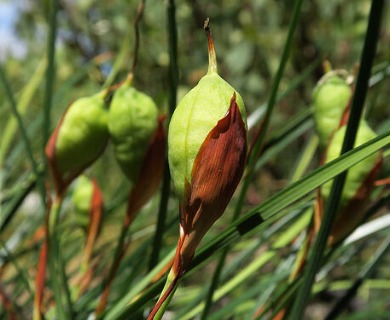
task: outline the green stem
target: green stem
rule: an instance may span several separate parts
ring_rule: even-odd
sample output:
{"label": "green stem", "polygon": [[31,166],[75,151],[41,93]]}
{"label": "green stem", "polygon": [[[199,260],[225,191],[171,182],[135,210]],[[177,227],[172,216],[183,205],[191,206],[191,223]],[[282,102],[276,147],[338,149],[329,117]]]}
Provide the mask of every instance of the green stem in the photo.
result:
{"label": "green stem", "polygon": [[[341,155],[352,149],[354,144],[356,135],[361,117],[368,86],[368,83],[378,41],[384,2],[383,0],[372,1],[365,40],[361,59],[360,68],[356,84],[356,88],[351,107],[350,118],[349,116],[345,137],[342,148]],[[326,246],[328,236],[337,211],[346,177],[345,171],[336,177],[332,185],[329,201],[325,208],[324,215],[318,235],[313,247],[311,256],[304,273],[304,279],[296,297],[294,305],[291,313],[289,319],[302,319],[305,307],[309,300],[315,276],[320,267]]]}
{"label": "green stem", "polygon": [[[258,154],[263,144],[273,110],[276,103],[278,90],[288,59],[291,48],[293,36],[295,32],[301,11],[303,0],[296,0],[295,3],[292,19],[290,23],[289,30],[278,69],[274,81],[269,99],[265,116],[261,125],[260,134],[258,138],[255,142],[248,161],[246,176],[238,198],[234,213],[233,214],[232,221],[234,221],[238,218],[243,206],[245,198],[254,174],[255,165]],[[222,270],[225,263],[226,257],[230,249],[228,246],[222,253],[215,272],[214,272],[209,292],[207,296],[204,311],[203,309],[202,319],[206,319],[208,313],[212,303],[213,293],[217,287]]]}
{"label": "green stem", "polygon": [[176,291],[181,279],[181,277],[175,274],[175,273],[172,267],[169,273],[164,287],[161,293],[156,305],[152,311],[148,318],[148,320],[161,320],[172,298]]}
{"label": "green stem", "polygon": [[48,260],[48,264],[50,279],[51,286],[53,291],[54,299],[56,303],[56,311],[57,315],[60,320],[70,319],[70,312],[65,310],[63,301],[62,296],[62,281],[61,276],[62,272],[59,265],[60,260],[59,249],[59,239],[57,236],[57,225],[59,220],[59,216],[63,200],[63,196],[59,195],[56,195],[49,213],[48,222]]}
{"label": "green stem", "polygon": [[[169,36],[168,40],[170,61],[168,74],[169,86],[169,94],[168,98],[169,108],[169,113],[167,117],[168,124],[175,109],[177,101],[178,72],[177,55],[177,39],[176,12],[174,0],[169,0],[167,3],[167,11],[168,23],[167,27]],[[149,263],[149,270],[153,269],[158,263],[164,232],[167,213],[167,209],[170,191],[170,173],[168,163],[166,160],[159,208],[158,219],[153,242],[153,248]]]}
{"label": "green stem", "polygon": [[146,0],[140,0],[137,10],[137,14],[134,21],[133,26],[134,24],[134,35],[135,37],[134,44],[133,61],[131,69],[131,73],[134,74],[135,70],[138,60],[140,32],[139,29],[139,21],[141,20]]}
{"label": "green stem", "polygon": [[48,39],[47,56],[48,62],[46,76],[46,80],[44,102],[43,144],[43,158],[45,158],[44,150],[47,142],[50,136],[51,118],[50,114],[51,110],[53,91],[54,82],[55,74],[55,43],[56,39],[57,27],[56,19],[58,8],[58,0],[52,0],[50,3],[50,11],[49,24],[50,30]]}

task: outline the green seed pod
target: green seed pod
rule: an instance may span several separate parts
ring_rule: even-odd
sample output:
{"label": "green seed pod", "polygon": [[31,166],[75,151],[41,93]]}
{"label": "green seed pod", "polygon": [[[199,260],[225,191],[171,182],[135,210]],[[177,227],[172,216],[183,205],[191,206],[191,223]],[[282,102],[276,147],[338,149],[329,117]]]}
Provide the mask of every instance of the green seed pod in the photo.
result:
{"label": "green seed pod", "polygon": [[109,111],[108,126],[114,147],[115,156],[122,170],[129,179],[134,183],[137,181],[141,166],[146,152],[158,125],[158,110],[152,98],[131,86],[131,78],[129,77],[121,87],[114,94]]}
{"label": "green seed pod", "polygon": [[78,175],[101,155],[104,150],[108,140],[107,120],[108,114],[105,102],[106,91],[92,96],[80,98],[74,101],[68,108],[49,141],[45,151],[50,163],[51,169],[55,178],[58,191],[62,190]]}
{"label": "green seed pod", "polygon": [[78,225],[84,229],[87,229],[90,221],[90,214],[93,194],[94,190],[94,186],[92,181],[88,178],[82,174],[77,180],[77,182],[73,191],[72,197],[72,201],[74,206],[75,214],[75,218]]}
{"label": "green seed pod", "polygon": [[352,94],[352,89],[345,79],[340,76],[341,71],[331,71],[324,75],[324,77],[320,80],[313,93],[314,118],[317,132],[320,144],[323,148],[328,144],[332,134],[339,126],[341,120]]}
{"label": "green seed pod", "polygon": [[181,101],[177,107],[171,119],[168,135],[168,157],[171,175],[180,203],[180,235],[173,264],[164,289],[156,305],[151,312],[148,319],[161,319],[165,309],[175,291],[182,276],[189,267],[198,245],[207,232],[214,223],[224,212],[243,174],[246,162],[247,152],[247,130],[245,110],[242,99],[231,86],[218,75],[214,45],[209,26],[209,19],[207,19],[204,26],[208,39],[209,61],[209,68],[207,73],[199,82]]}
{"label": "green seed pod", "polygon": [[[340,207],[344,206],[349,201],[353,198],[367,176],[375,166],[378,159],[378,153],[375,153],[351,168],[348,172],[340,203]],[[346,129],[346,126],[344,125],[334,133],[333,137],[327,150],[325,163],[337,158],[340,154]],[[362,120],[359,127],[355,143],[355,147],[356,147],[369,141],[376,137],[376,135],[365,121]],[[322,186],[321,191],[325,201],[329,196],[332,182],[328,182]]]}
{"label": "green seed pod", "polygon": [[168,152],[169,164],[173,183],[180,201],[184,199],[185,187],[185,183],[191,183],[191,177],[193,165],[200,148],[209,132],[214,128],[219,120],[225,116],[229,109],[232,96],[236,92],[236,102],[239,108],[242,119],[246,125],[246,115],[244,103],[241,97],[234,88],[218,75],[214,47],[209,48],[209,67],[207,73],[192,90],[187,93],[178,105],[173,115],[169,126],[168,139]]}

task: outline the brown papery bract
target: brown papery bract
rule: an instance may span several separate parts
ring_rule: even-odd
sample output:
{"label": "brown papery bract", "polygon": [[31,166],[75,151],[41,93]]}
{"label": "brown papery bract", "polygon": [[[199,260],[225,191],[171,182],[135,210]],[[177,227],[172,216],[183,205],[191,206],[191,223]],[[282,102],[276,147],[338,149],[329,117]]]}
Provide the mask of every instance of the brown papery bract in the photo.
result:
{"label": "brown papery bract", "polygon": [[[225,117],[220,120],[207,136],[201,147],[193,165],[191,185],[187,182],[184,203],[180,205],[181,228],[181,234],[179,242],[180,246],[180,263],[182,271],[187,269],[192,258],[199,243],[207,231],[222,214],[226,208],[243,174],[245,166],[247,153],[247,141],[246,128],[241,116],[236,100],[235,92],[230,103],[230,107]],[[174,267],[178,267],[179,262],[175,261]]]}
{"label": "brown papery bract", "polygon": [[[149,315],[148,319],[154,319],[165,301],[169,301],[182,276],[189,267],[197,247],[205,234],[214,223],[224,212],[243,174],[247,156],[247,138],[246,127],[242,119],[240,111],[236,101],[236,94],[234,93],[227,113],[208,134],[201,146],[194,162],[191,175],[191,184],[186,181],[185,196],[180,206],[180,235],[172,268],[174,276]],[[158,319],[163,315],[159,314]]]}

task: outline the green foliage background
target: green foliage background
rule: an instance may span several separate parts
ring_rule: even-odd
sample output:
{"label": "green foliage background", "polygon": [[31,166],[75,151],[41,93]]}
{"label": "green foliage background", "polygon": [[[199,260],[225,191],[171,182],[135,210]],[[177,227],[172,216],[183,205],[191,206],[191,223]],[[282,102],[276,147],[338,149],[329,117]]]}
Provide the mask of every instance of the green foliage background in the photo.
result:
{"label": "green foliage background", "polygon": [[[296,116],[310,110],[311,92],[323,72],[322,61],[328,59],[333,67],[354,71],[360,59],[371,1],[361,0],[350,2],[338,0],[323,1],[307,0],[303,4],[289,59],[279,89],[279,95],[288,92],[276,105],[265,142],[268,153],[263,154],[244,202],[243,212],[247,212],[289,185],[291,178],[300,178],[299,165],[306,162],[302,173],[309,173],[319,166],[320,153],[307,153],[307,145],[313,135],[313,122],[309,119],[294,133],[283,134]],[[293,8],[293,1],[250,0],[246,1],[217,0],[176,2],[176,24],[178,33],[179,99],[207,72],[207,42],[202,28],[204,19],[210,16],[220,74],[240,92],[246,104],[252,139],[259,122],[257,113],[265,110],[286,39]],[[134,50],[134,32],[132,23],[135,17],[138,1],[85,1],[60,1],[56,20],[57,30],[50,129],[52,130],[70,102],[78,97],[95,93],[108,83],[118,83],[124,79],[131,66]],[[26,154],[21,133],[12,114],[4,85],[0,87],[0,140],[1,228],[0,291],[10,298],[19,316],[30,319],[34,290],[34,281],[45,211],[30,161]],[[6,54],[1,59],[1,66],[15,99],[38,165],[44,171],[45,163],[42,153],[45,143],[42,132],[44,117],[43,107],[47,92],[46,82],[46,63],[51,1],[16,2],[19,11],[15,32],[26,47],[26,55],[20,59]],[[267,253],[275,253],[269,261],[243,278],[214,305],[209,319],[227,319],[222,311],[227,309],[235,319],[247,319],[256,307],[270,300],[263,292],[273,286],[275,294],[283,290],[296,248],[293,242],[286,242],[285,248],[273,247],[274,243],[286,236],[287,225],[273,232],[271,222],[266,230],[237,242],[226,261],[226,269],[232,268],[231,277]],[[108,266],[123,218],[126,196],[129,184],[118,168],[110,146],[103,156],[88,170],[88,174],[97,178],[105,199],[104,225],[95,251],[97,278],[88,294],[75,303],[80,320],[93,309],[99,287],[98,283]],[[147,0],[140,26],[141,35],[139,57],[133,85],[154,98],[162,114],[168,112],[168,73],[169,61],[166,6],[165,1]],[[307,313],[307,319],[322,319],[340,290],[349,288],[360,273],[388,231],[388,227],[334,254],[330,268],[315,290],[321,292],[312,300]],[[120,268],[110,296],[110,306],[114,306],[125,293],[148,274],[148,262],[160,198],[158,193],[142,211],[131,227],[132,244]],[[372,83],[366,101],[365,117],[378,135],[389,131],[390,123],[389,92],[390,84],[390,9],[387,5],[383,14],[380,38],[374,63]],[[384,254],[382,263],[360,291],[343,319],[361,319],[367,314],[387,317],[390,307],[386,298],[390,295],[389,270],[390,256]],[[187,307],[202,300],[218,257],[217,253],[184,281],[171,305],[173,318],[183,318]],[[72,215],[72,204],[69,196],[64,204],[59,231],[67,273],[70,279],[76,274],[85,237]],[[178,206],[173,189],[168,204],[168,217],[160,258],[165,257],[175,245],[178,237]],[[223,217],[202,242],[206,244],[228,228],[236,197]],[[285,216],[313,204],[310,194],[304,200],[282,212]],[[390,167],[387,151],[380,178],[389,177]],[[386,202],[376,213],[377,217],[390,211]],[[376,192],[388,200],[388,188],[384,187]],[[256,293],[245,298],[247,293],[255,287],[260,288]],[[3,304],[0,308],[0,315],[6,317],[7,311]],[[54,311],[48,307],[48,319],[54,318]],[[300,223],[298,228],[305,230],[305,223]],[[229,281],[228,276],[222,278],[221,283]]]}

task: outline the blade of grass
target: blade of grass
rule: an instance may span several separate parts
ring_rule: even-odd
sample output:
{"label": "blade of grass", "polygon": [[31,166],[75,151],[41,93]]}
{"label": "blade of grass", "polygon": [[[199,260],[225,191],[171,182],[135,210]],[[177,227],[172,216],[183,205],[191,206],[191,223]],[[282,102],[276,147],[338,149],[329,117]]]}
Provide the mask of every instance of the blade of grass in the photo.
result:
{"label": "blade of grass", "polygon": [[47,65],[46,76],[45,91],[43,113],[44,113],[43,132],[43,145],[42,149],[43,155],[42,155],[44,160],[46,158],[44,152],[46,144],[50,136],[51,122],[51,111],[53,92],[55,76],[55,46],[57,31],[57,22],[58,0],[54,0],[49,3],[50,8],[49,19],[49,33],[47,45]]}
{"label": "blade of grass", "polygon": [[[177,51],[177,35],[175,0],[169,0],[166,4],[167,8],[168,26],[167,24],[169,55],[170,59],[168,72],[169,88],[168,100],[169,108],[169,113],[167,116],[167,123],[169,123],[171,117],[176,107],[177,101],[178,74]],[[153,243],[153,247],[149,263],[149,271],[157,265],[159,258],[159,253],[161,249],[163,234],[164,236],[165,223],[167,214],[167,210],[170,191],[170,173],[167,159],[166,158],[164,173],[158,216],[157,224]]]}
{"label": "blade of grass", "polygon": [[[356,87],[352,102],[351,109],[341,152],[343,154],[353,148],[357,131],[361,117],[367,91],[369,79],[378,41],[384,2],[383,0],[372,1],[365,40],[361,59],[360,68],[356,84]],[[346,171],[335,178],[331,190],[329,200],[325,208],[324,215],[318,235],[313,247],[312,254],[304,271],[304,279],[296,298],[289,319],[302,319],[305,308],[310,298],[311,290],[315,276],[320,266],[325,249],[328,236],[331,230],[331,226],[336,214],[346,177]]]}
{"label": "blade of grass", "polygon": [[[264,278],[260,281],[249,283],[248,289],[233,300],[229,302],[226,306],[221,308],[217,311],[209,315],[209,320],[226,319],[230,315],[235,315],[238,319],[239,315],[234,313],[235,306],[239,306],[240,303],[245,303],[248,299],[253,298],[266,291],[276,283],[282,281],[287,277],[291,266],[291,261],[285,261],[281,264],[279,264],[275,271],[268,277]],[[250,311],[253,309],[257,302],[253,299],[247,307]],[[242,315],[242,318],[246,319],[250,319],[249,315],[246,316]],[[217,296],[219,290],[216,293]]]}
{"label": "blade of grass", "polygon": [[313,123],[312,119],[308,117],[309,118],[303,118],[301,123],[300,123],[295,127],[293,127],[287,131],[282,133],[282,136],[278,136],[275,140],[274,138],[271,145],[270,143],[270,147],[264,148],[262,155],[257,162],[254,169],[259,170],[263,166],[271,159],[275,157],[283,150],[289,145],[297,140],[297,138],[301,136],[306,132],[313,127]]}
{"label": "blade of grass", "polygon": [[[46,67],[46,61],[44,58],[38,65],[35,71],[32,75],[30,80],[23,89],[20,95],[20,97],[17,103],[17,109],[21,117],[25,113],[36,91],[41,83]],[[0,147],[0,167],[3,167],[5,157],[17,129],[17,123],[11,117],[2,130],[2,133]]]}
{"label": "blade of grass", "polygon": [[21,183],[23,185],[19,189],[16,194],[14,194],[5,207],[3,203],[1,203],[0,229],[0,234],[5,231],[10,222],[20,206],[25,199],[36,186],[36,179],[34,175],[30,175],[25,181]]}
{"label": "blade of grass", "polygon": [[[145,289],[160,272],[166,265],[174,256],[176,250],[174,247],[159,264],[140,281],[128,292],[124,298],[123,298],[110,309],[105,316],[104,319],[119,319],[124,310],[132,300],[136,298],[139,293],[140,292]],[[160,279],[162,280],[158,282],[161,286],[157,286],[156,289],[158,291],[162,289],[164,279]]]}
{"label": "blade of grass", "polygon": [[364,282],[372,273],[384,257],[385,253],[389,250],[390,246],[390,236],[387,236],[382,242],[380,246],[374,254],[371,259],[366,265],[360,273],[358,278],[348,290],[336,303],[331,310],[327,315],[325,319],[326,320],[336,319],[338,317],[348,304],[348,303],[356,294],[358,290]]}
{"label": "blade of grass", "polygon": [[30,141],[28,137],[27,132],[17,108],[17,105],[15,100],[10,86],[7,79],[5,72],[0,65],[0,78],[3,84],[8,99],[11,107],[11,110],[17,121],[27,153],[29,159],[31,163],[33,171],[38,180],[38,184],[40,192],[42,204],[44,204],[46,200],[46,191],[43,179],[40,173],[38,165],[34,157]]}
{"label": "blade of grass", "polygon": [[[245,179],[239,194],[238,201],[232,217],[232,221],[235,221],[238,217],[241,211],[249,186],[254,174],[255,164],[259,153],[262,147],[268,128],[273,110],[276,103],[278,90],[283,76],[290,52],[293,38],[301,12],[301,7],[304,0],[296,0],[295,3],[287,37],[278,69],[272,86],[271,93],[269,98],[266,113],[258,130],[258,138],[254,142],[250,151]],[[213,300],[213,294],[218,285],[220,276],[229,250],[228,246],[221,255],[219,262],[211,280],[209,292],[206,298],[205,306],[201,318],[202,320],[206,319]]]}
{"label": "blade of grass", "polygon": [[[214,293],[212,303],[218,300],[232,290],[241,283],[247,278],[252,275],[268,262],[272,259],[276,257],[276,252],[270,251],[261,254],[261,256],[254,260],[243,269],[234,277],[227,282],[217,290]],[[205,301],[193,309],[183,317],[180,319],[185,320],[191,319],[201,312],[203,306],[204,309]]]}
{"label": "blade of grass", "polygon": [[6,254],[6,258],[13,266],[17,272],[19,278],[26,291],[23,291],[29,295],[29,299],[32,299],[33,295],[33,292],[30,285],[29,280],[28,282],[29,277],[26,271],[22,268],[21,267],[13,255],[8,249],[6,245],[2,239],[0,239],[0,242],[2,246],[2,251]]}
{"label": "blade of grass", "polygon": [[[307,67],[295,78],[293,80],[289,85],[287,89],[279,94],[276,99],[276,103],[278,103],[285,98],[295,91],[299,86],[303,84],[306,79],[311,75],[313,71],[317,68],[321,61],[321,59],[319,58]],[[258,107],[255,111],[248,116],[247,121],[249,130],[253,129],[264,113],[264,111],[268,105],[268,103],[264,103]]]}
{"label": "blade of grass", "polygon": [[297,181],[300,177],[302,177],[304,173],[307,169],[314,156],[318,146],[319,140],[317,136],[313,134],[309,139],[302,154],[302,155],[297,163],[292,175],[290,181],[293,182]]}
{"label": "blade of grass", "polygon": [[[65,281],[64,283],[64,274],[62,266],[62,262],[59,249],[60,247],[59,238],[57,234],[58,229],[57,228],[59,216],[63,201],[63,196],[57,195],[48,213],[49,214],[48,221],[48,266],[50,278],[50,284],[51,284],[54,296],[57,317],[61,320],[71,319],[72,315],[72,307],[69,294],[69,290]],[[63,297],[62,293],[65,289],[65,304],[63,301]],[[67,309],[66,311],[65,305]]]}

